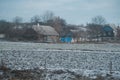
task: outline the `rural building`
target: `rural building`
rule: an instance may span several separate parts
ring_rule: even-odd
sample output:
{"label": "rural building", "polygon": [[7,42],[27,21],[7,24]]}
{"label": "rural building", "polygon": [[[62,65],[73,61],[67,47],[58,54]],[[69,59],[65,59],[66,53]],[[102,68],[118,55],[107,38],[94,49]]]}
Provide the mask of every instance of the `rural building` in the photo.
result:
{"label": "rural building", "polygon": [[37,33],[37,35],[39,42],[57,42],[59,38],[59,34],[57,33],[53,27],[49,26],[39,25],[40,24],[36,25],[33,25],[32,27]]}
{"label": "rural building", "polygon": [[67,33],[59,39],[61,40],[59,41],[66,43],[71,43],[73,38],[72,36],[74,35],[70,32],[68,33]]}
{"label": "rural building", "polygon": [[104,41],[108,40],[106,41],[111,40],[114,38],[114,31],[112,27],[108,25],[107,25],[103,27],[103,31],[101,36],[103,41],[106,40]]}
{"label": "rural building", "polygon": [[87,29],[84,27],[80,27],[76,29],[70,29],[70,31],[61,37],[60,41],[61,39],[61,42],[71,43],[69,42],[74,43],[75,43],[87,41],[87,32],[86,34]]}

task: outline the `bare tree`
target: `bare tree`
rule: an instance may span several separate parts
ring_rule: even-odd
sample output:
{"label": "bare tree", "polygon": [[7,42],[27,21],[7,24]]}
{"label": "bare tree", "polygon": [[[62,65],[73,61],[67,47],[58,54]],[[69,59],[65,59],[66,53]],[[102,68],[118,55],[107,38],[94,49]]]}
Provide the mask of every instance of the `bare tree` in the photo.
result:
{"label": "bare tree", "polygon": [[0,20],[0,33],[7,33],[10,27],[11,27],[11,23],[6,21],[7,20]]}
{"label": "bare tree", "polygon": [[102,16],[96,16],[92,18],[92,22],[93,24],[104,25],[106,23],[106,19]]}
{"label": "bare tree", "polygon": [[102,34],[103,30],[102,28],[105,24],[106,23],[106,19],[104,17],[100,16],[96,16],[92,18],[92,23],[88,23],[87,26],[87,30],[88,36],[90,40],[95,39],[97,39],[98,42],[99,39]]}
{"label": "bare tree", "polygon": [[117,30],[117,36],[116,34],[117,40],[120,40],[120,27],[118,25]]}
{"label": "bare tree", "polygon": [[48,23],[46,22],[54,18],[54,13],[51,11],[46,11],[41,17],[41,18],[44,23]]}
{"label": "bare tree", "polygon": [[39,23],[41,21],[40,16],[36,15],[31,18],[31,22],[35,24]]}
{"label": "bare tree", "polygon": [[53,29],[54,27],[56,31],[61,35],[62,34],[64,29],[66,25],[66,21],[63,19],[59,17],[54,17],[54,18],[48,21],[47,20],[47,24],[53,27]]}
{"label": "bare tree", "polygon": [[97,42],[103,31],[102,26],[103,25],[93,24],[87,24],[86,28],[87,26],[87,32],[90,40],[95,39],[97,39]]}

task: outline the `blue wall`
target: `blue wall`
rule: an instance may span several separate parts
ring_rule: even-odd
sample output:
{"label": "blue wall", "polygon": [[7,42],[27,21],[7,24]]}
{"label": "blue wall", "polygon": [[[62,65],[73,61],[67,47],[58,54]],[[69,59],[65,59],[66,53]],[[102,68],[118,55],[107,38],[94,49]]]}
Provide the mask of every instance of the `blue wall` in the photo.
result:
{"label": "blue wall", "polygon": [[72,41],[72,37],[61,37],[60,41],[61,39],[61,42],[67,42],[68,43]]}

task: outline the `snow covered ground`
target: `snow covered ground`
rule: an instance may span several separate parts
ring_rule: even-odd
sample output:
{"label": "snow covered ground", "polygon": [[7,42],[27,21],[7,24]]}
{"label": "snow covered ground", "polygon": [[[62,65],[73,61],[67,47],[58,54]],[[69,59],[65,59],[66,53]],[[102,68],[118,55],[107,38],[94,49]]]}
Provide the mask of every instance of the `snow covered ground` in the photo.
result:
{"label": "snow covered ground", "polygon": [[52,44],[48,43],[50,44],[44,43],[32,43],[18,42],[0,42],[0,50],[80,50],[89,51],[87,50],[96,51],[105,51],[110,52],[108,51],[112,51],[116,52],[114,51],[120,52],[120,44],[115,43],[111,44],[113,43],[98,44],[87,44],[89,43],[85,44]]}
{"label": "snow covered ground", "polygon": [[8,42],[0,42],[0,59],[5,62],[6,65],[10,68],[16,70],[34,69],[37,68],[46,68],[52,70],[59,69],[67,69],[73,71],[74,71],[79,74],[81,74],[82,72],[83,75],[90,76],[94,77],[95,73],[105,75],[109,73],[110,69],[112,70],[114,76],[120,77],[120,44],[115,44],[110,43],[102,44],[56,44],[38,43],[34,43]]}

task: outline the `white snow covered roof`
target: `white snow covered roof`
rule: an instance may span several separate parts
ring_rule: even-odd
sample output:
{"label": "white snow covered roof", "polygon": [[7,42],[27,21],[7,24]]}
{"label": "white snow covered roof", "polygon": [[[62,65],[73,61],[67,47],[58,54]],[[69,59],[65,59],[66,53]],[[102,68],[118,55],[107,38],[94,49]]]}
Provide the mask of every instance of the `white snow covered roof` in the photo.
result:
{"label": "white snow covered roof", "polygon": [[33,25],[32,29],[33,28],[38,34],[48,35],[52,35],[57,36],[59,35],[55,30],[54,28],[50,26],[38,25]]}

